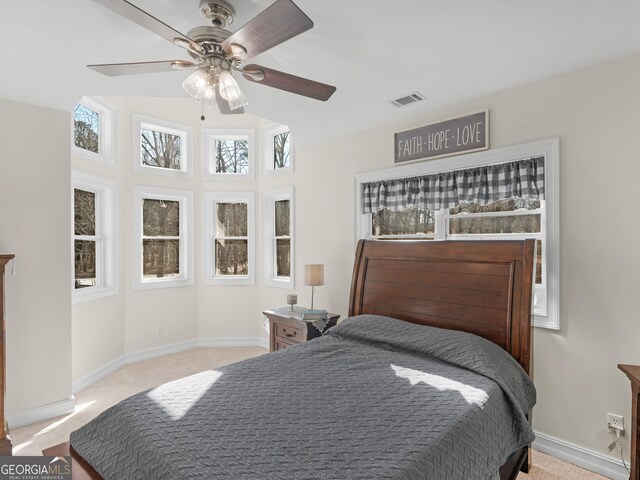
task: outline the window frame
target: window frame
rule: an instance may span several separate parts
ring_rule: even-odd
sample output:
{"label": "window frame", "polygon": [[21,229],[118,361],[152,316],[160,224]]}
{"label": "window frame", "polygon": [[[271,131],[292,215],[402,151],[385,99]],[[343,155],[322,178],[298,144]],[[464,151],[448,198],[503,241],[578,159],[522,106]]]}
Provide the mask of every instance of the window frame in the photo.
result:
{"label": "window frame", "polygon": [[[294,219],[295,217],[294,186],[288,186],[279,188],[262,191],[263,222],[262,226],[263,238],[263,284],[265,285],[289,289],[295,289],[295,226]],[[289,218],[290,260],[290,277],[283,277],[275,275],[276,266],[275,227],[275,201],[289,200],[290,204]]]}
{"label": "window frame", "polygon": [[[265,125],[262,129],[263,157],[264,161],[263,166],[263,176],[273,176],[293,173],[294,169],[294,144],[290,128],[286,125],[272,123]],[[289,166],[277,169],[273,168],[274,158],[274,137],[286,132],[289,132],[290,152],[290,161]]]}
{"label": "window frame", "polygon": [[[71,243],[72,261],[71,270],[72,304],[80,303],[108,297],[118,294],[118,277],[116,272],[117,256],[117,184],[97,177],[87,175],[76,171],[71,171]],[[75,241],[79,236],[75,235],[75,209],[74,198],[76,189],[93,192],[95,196],[96,210],[95,235],[96,247],[96,285],[89,288],[75,289]]]}
{"label": "window frame", "polygon": [[[542,155],[545,159],[545,194],[544,207],[541,220],[541,234],[459,234],[448,236],[447,240],[482,240],[491,239],[506,240],[505,235],[509,235],[509,239],[522,238],[532,238],[536,235],[541,235],[543,242],[543,286],[535,286],[537,293],[543,288],[546,302],[546,315],[541,311],[543,306],[539,306],[532,319],[532,326],[560,330],[560,240],[559,217],[560,208],[559,183],[559,139],[555,138],[519,145],[472,153],[463,156],[444,158],[431,161],[397,166],[390,168],[356,175],[354,179],[355,205],[355,240],[370,238],[371,214],[362,214],[362,187],[365,183],[413,176],[434,174],[449,171],[507,162]],[[436,212],[436,235],[424,234],[411,236],[415,238],[445,240],[445,234],[448,230],[448,213],[444,215],[440,212]]]}
{"label": "window frame", "polygon": [[[115,154],[116,114],[116,107],[107,101],[99,97],[82,97],[73,109],[71,113],[71,151],[73,155],[94,161],[114,167],[117,165]],[[99,140],[98,153],[93,152],[76,146],[74,137],[75,129],[75,110],[79,105],[83,105],[99,114],[100,121],[99,128]]]}
{"label": "window frame", "polygon": [[[204,284],[209,285],[255,285],[255,192],[205,192],[204,196],[205,206],[205,222],[204,255],[206,267],[205,272]],[[216,275],[215,240],[217,231],[216,206],[221,203],[247,203],[247,231],[248,275],[238,276],[230,276]]]}
{"label": "window frame", "polygon": [[[151,174],[175,177],[189,178],[193,178],[193,170],[194,158],[192,144],[193,133],[190,126],[180,124],[162,120],[137,114],[134,114],[132,122],[133,126],[133,170],[138,173]],[[147,129],[178,136],[181,138],[181,166],[180,170],[176,170],[162,167],[147,166],[142,164],[141,140],[141,133],[143,129]]]}
{"label": "window frame", "polygon": [[[235,181],[251,181],[255,179],[255,133],[253,129],[203,129],[202,133],[203,137],[203,145],[204,171],[205,179],[210,180]],[[232,140],[243,139],[242,137],[246,137],[248,142],[248,173],[217,173],[212,171],[212,164],[215,160],[212,154],[213,145],[216,139]]]}
{"label": "window frame", "polygon": [[[194,261],[193,254],[194,250],[193,219],[193,192],[184,190],[177,190],[143,186],[134,186],[133,201],[134,261],[133,276],[133,290],[140,290],[189,286],[194,284]],[[179,220],[179,240],[180,276],[172,278],[152,279],[144,279],[143,274],[143,203],[144,199],[175,201],[180,203]]]}

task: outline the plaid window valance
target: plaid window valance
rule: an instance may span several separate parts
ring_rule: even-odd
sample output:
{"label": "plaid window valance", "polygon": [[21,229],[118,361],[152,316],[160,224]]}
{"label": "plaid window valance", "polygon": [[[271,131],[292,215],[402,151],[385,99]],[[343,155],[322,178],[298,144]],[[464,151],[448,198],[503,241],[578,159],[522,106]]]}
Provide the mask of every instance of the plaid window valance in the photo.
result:
{"label": "plaid window valance", "polygon": [[525,199],[544,199],[544,156],[467,169],[421,176],[396,179],[367,183],[363,185],[363,213],[372,213],[386,208],[393,211],[400,211],[412,207],[417,207],[421,209],[438,210],[442,208],[450,208],[465,202],[471,202],[483,205],[502,199],[517,197]]}

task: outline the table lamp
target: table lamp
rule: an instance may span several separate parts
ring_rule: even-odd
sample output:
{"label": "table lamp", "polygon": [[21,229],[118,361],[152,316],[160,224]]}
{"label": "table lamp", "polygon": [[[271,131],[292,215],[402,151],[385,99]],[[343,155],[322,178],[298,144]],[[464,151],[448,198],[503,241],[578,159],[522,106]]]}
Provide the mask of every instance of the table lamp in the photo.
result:
{"label": "table lamp", "polygon": [[324,283],[324,264],[309,264],[305,266],[304,286],[312,286],[311,309],[312,311],[314,308],[314,290],[315,286],[322,286]]}

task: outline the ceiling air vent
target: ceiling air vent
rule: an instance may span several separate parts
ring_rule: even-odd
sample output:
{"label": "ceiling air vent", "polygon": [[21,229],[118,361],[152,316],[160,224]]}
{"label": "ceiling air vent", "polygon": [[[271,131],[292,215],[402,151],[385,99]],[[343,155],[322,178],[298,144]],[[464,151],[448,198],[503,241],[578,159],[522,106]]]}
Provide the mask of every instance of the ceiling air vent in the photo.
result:
{"label": "ceiling air vent", "polygon": [[417,91],[390,101],[390,103],[397,107],[401,107],[428,99],[423,95]]}

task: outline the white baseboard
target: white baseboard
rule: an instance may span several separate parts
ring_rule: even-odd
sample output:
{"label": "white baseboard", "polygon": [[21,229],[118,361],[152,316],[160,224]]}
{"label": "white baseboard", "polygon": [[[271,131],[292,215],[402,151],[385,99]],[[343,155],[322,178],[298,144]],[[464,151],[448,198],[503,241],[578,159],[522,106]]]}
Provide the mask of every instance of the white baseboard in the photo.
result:
{"label": "white baseboard", "polygon": [[268,349],[269,348],[268,339],[260,337],[225,337],[223,338],[201,338],[198,342],[198,347],[206,348],[215,347],[260,347]]}
{"label": "white baseboard", "polygon": [[138,351],[121,356],[115,359],[75,381],[72,386],[72,390],[74,394],[92,385],[125,365],[151,359],[200,347],[253,347],[257,346],[268,349],[268,340],[260,337],[227,337],[225,338],[213,338],[195,339]]}
{"label": "white baseboard", "polygon": [[532,446],[536,450],[568,462],[590,471],[594,472],[614,480],[629,480],[629,474],[620,460],[613,458],[557,438],[539,432],[535,432],[536,438]]}
{"label": "white baseboard", "polygon": [[72,395],[70,398],[42,406],[34,408],[13,414],[7,415],[6,420],[11,430],[42,421],[72,413],[75,411],[75,399]]}
{"label": "white baseboard", "polygon": [[77,380],[72,385],[72,391],[74,395],[79,392],[92,385],[101,379],[114,372],[125,365],[125,356],[120,356]]}
{"label": "white baseboard", "polygon": [[177,353],[198,347],[198,340],[195,339],[189,340],[143,350],[131,353],[125,355],[125,364],[129,364],[151,359],[170,354]]}
{"label": "white baseboard", "polygon": [[[151,359],[200,347],[240,347],[257,346],[268,349],[268,340],[260,337],[229,337],[225,338],[217,338],[195,339],[138,351],[124,355],[112,360],[101,367],[80,378],[72,384],[72,390],[74,394],[92,385],[125,365]],[[75,412],[75,400],[73,396],[68,399],[6,416],[9,426],[13,429]]]}

